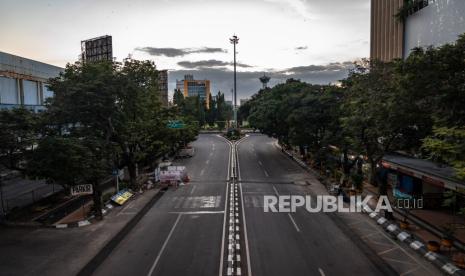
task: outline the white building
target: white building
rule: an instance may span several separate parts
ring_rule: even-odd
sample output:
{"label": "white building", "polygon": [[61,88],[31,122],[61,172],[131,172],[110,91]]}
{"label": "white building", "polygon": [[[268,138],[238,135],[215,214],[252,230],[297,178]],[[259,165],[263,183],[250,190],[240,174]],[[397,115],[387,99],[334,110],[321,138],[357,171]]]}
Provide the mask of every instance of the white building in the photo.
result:
{"label": "white building", "polygon": [[395,16],[406,3],[404,0],[371,0],[371,27],[370,58],[384,61],[388,61],[398,58],[406,58],[410,54],[412,49],[416,47],[427,47],[431,46],[436,47],[449,43],[455,42],[461,34],[465,33],[465,0],[409,0],[409,5],[410,9],[407,12],[408,16],[403,20],[398,20]]}
{"label": "white building", "polygon": [[465,0],[424,0],[416,2],[424,2],[421,8],[413,12],[406,18],[404,32],[404,59],[408,56],[413,48],[417,47],[440,46],[447,43],[452,43],[457,40],[458,36],[465,33]]}
{"label": "white building", "polygon": [[6,53],[0,51],[0,109],[8,109],[17,107],[21,105],[36,112],[44,109],[44,103],[46,99],[53,96],[53,92],[48,89],[47,82],[49,78],[57,77],[64,69],[59,67],[40,62]]}

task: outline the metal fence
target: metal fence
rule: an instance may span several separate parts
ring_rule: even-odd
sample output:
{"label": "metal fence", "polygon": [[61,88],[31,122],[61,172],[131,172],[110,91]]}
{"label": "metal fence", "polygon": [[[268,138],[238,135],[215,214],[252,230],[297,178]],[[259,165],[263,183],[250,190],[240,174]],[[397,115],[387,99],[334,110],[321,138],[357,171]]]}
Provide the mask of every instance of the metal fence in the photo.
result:
{"label": "metal fence", "polygon": [[18,208],[33,204],[53,194],[62,190],[62,188],[60,185],[52,184],[46,184],[48,185],[41,186],[35,189],[25,192],[13,197],[5,197],[3,194],[3,213],[6,214],[15,208]]}

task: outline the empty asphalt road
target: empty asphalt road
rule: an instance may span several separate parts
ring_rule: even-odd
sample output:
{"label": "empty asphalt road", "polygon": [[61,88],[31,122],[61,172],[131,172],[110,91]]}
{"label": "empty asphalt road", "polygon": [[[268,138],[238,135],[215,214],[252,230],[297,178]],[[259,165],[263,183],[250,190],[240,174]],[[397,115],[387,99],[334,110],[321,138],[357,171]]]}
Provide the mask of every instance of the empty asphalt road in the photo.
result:
{"label": "empty asphalt road", "polygon": [[176,188],[171,187],[97,269],[95,275],[211,275],[218,275],[221,259],[221,248],[223,233],[226,185],[228,176],[228,169],[230,146],[224,139],[214,135],[200,135],[198,140],[193,143],[195,154],[192,158],[181,160],[175,164],[187,166],[191,182],[187,185]]}
{"label": "empty asphalt road", "polygon": [[310,213],[301,207],[294,213],[265,213],[263,207],[265,195],[309,195],[309,187],[321,185],[315,179],[283,154],[275,145],[275,140],[259,134],[249,134],[235,145],[236,151],[230,151],[234,146],[216,134],[202,134],[193,144],[196,152],[194,157],[180,161],[176,164],[187,166],[192,182],[178,188],[170,188],[108,256],[95,271],[94,275],[164,275],[168,276],[187,275],[227,275],[228,237],[227,222],[228,194],[233,192],[230,176],[235,175],[231,167],[232,153],[237,152],[238,169],[237,178],[239,196],[241,249],[240,254],[242,275],[266,276],[301,275],[393,275],[400,274],[373,250],[358,238],[341,220],[324,213]]}

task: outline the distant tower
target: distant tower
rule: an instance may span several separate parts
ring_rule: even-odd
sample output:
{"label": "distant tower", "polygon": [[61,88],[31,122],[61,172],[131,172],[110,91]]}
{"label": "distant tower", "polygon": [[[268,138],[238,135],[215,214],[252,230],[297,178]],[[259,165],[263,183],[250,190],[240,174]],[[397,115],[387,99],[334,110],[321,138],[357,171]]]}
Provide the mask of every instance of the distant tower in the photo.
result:
{"label": "distant tower", "polygon": [[266,89],[267,87],[267,83],[269,82],[270,78],[271,77],[269,77],[264,74],[263,76],[258,79],[261,81],[261,82],[263,86],[263,89]]}

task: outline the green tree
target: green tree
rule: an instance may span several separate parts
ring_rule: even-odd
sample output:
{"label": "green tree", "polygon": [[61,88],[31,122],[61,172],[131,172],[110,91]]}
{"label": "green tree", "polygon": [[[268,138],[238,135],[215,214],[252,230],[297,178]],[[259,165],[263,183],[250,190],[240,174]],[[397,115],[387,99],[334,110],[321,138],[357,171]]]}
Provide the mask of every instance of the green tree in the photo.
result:
{"label": "green tree", "polygon": [[24,171],[24,167],[22,162],[28,153],[33,149],[36,142],[37,135],[36,135],[38,123],[38,115],[24,108],[18,108],[10,110],[0,110],[0,161],[3,166],[10,169]]}
{"label": "green tree", "polygon": [[184,96],[180,89],[175,89],[174,91],[173,100],[173,104],[177,106],[182,107],[184,102]]}
{"label": "green tree", "polygon": [[[348,90],[347,99],[342,107],[346,110],[345,116],[341,118],[344,127],[352,139],[351,146],[358,153],[366,157],[371,167],[370,182],[376,185],[376,168],[385,154],[397,150],[404,149],[409,140],[425,132],[421,123],[425,114],[418,107],[410,101],[410,97],[399,84],[397,69],[402,60],[389,63],[372,62],[369,71],[362,68],[358,71],[352,73],[345,83]],[[385,194],[386,187],[380,185],[380,194]]]}

